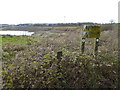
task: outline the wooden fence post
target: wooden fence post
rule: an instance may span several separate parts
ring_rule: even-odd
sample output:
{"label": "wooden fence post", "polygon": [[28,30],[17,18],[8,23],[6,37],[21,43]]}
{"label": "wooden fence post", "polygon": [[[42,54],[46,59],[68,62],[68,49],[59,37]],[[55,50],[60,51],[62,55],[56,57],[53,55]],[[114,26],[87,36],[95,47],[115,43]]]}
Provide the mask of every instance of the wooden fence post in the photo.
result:
{"label": "wooden fence post", "polygon": [[82,54],[84,53],[85,45],[85,38],[82,38],[82,44],[81,48]]}
{"label": "wooden fence post", "polygon": [[57,71],[60,71],[60,64],[62,57],[62,51],[58,51],[57,54],[58,64],[58,68],[59,70]]}
{"label": "wooden fence post", "polygon": [[[62,57],[62,51],[58,51],[57,54],[58,64],[57,62],[58,68],[57,75],[59,76],[61,76],[61,71],[60,64]],[[62,78],[60,77],[58,79],[60,82],[60,86],[64,86],[62,84]]]}
{"label": "wooden fence post", "polygon": [[57,59],[60,60],[61,60],[62,55],[62,51],[58,51],[57,54]]}
{"label": "wooden fence post", "polygon": [[98,53],[98,48],[99,44],[98,46],[99,42],[99,38],[96,38],[95,49],[95,55],[99,54]]}

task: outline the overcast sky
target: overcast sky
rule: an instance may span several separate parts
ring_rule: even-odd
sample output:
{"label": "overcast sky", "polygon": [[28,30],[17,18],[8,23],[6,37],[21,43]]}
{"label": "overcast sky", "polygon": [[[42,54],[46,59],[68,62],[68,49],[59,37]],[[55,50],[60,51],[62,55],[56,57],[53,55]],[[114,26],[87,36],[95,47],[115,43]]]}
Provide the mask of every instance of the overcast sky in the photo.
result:
{"label": "overcast sky", "polygon": [[14,24],[31,23],[68,23],[85,22],[104,23],[109,23],[112,18],[117,24],[118,20],[118,3],[120,0],[0,0],[0,12],[1,10],[0,17],[0,24]]}

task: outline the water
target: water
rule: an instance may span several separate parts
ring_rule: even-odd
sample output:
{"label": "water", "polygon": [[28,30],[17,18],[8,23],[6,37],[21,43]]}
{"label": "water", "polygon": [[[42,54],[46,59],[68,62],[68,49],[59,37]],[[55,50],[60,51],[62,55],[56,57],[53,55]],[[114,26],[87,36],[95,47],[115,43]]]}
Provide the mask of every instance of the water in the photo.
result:
{"label": "water", "polygon": [[0,35],[23,35],[32,36],[30,35],[34,34],[34,32],[22,31],[0,31]]}

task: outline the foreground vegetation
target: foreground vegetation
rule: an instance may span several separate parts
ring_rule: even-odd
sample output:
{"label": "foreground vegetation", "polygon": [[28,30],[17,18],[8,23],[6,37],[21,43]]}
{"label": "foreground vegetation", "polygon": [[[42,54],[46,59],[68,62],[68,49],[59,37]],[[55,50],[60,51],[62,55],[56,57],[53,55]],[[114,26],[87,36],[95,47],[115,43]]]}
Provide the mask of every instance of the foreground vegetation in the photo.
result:
{"label": "foreground vegetation", "polygon": [[[109,36],[112,31],[102,33],[100,40],[99,49],[99,55],[95,57],[93,53],[93,45],[94,41],[90,39],[86,41],[86,47],[85,54],[82,55],[80,49],[81,40],[80,37],[80,33],[78,29],[73,32],[62,33],[57,36],[56,36],[55,32],[53,36],[54,37],[47,37],[49,38],[30,36],[32,37],[24,36],[5,36],[2,38],[3,42],[3,55],[2,59],[3,63],[3,69],[2,73],[3,77],[3,87],[6,88],[116,88],[118,84],[118,57],[117,40],[116,33],[112,33],[112,38]],[[61,60],[56,59],[57,53],[58,51],[62,51],[63,53]],[[113,37],[115,39],[112,41]],[[114,40],[114,44],[112,43]]]}

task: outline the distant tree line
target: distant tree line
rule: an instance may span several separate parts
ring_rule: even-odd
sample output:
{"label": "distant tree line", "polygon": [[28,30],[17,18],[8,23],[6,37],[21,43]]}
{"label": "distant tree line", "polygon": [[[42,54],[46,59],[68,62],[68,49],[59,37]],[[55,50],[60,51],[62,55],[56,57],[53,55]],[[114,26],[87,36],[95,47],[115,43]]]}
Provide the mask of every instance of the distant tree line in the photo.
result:
{"label": "distant tree line", "polygon": [[90,25],[95,25],[93,24],[97,25],[101,25],[103,30],[112,30],[114,25],[115,26],[118,24],[116,23],[108,23],[102,24],[90,22],[84,22],[80,23],[82,22],[79,22],[75,23],[39,23],[31,24],[33,23],[21,24],[13,25],[15,24],[11,25],[7,24],[0,24],[1,29],[2,28],[9,27],[13,26],[11,27],[21,26],[19,27],[24,26],[22,27],[27,26],[77,26]]}
{"label": "distant tree line", "polygon": [[98,24],[96,23],[92,23],[89,22],[85,23],[52,23],[54,24],[50,23],[38,24],[33,24],[33,26],[78,26],[90,24]]}

